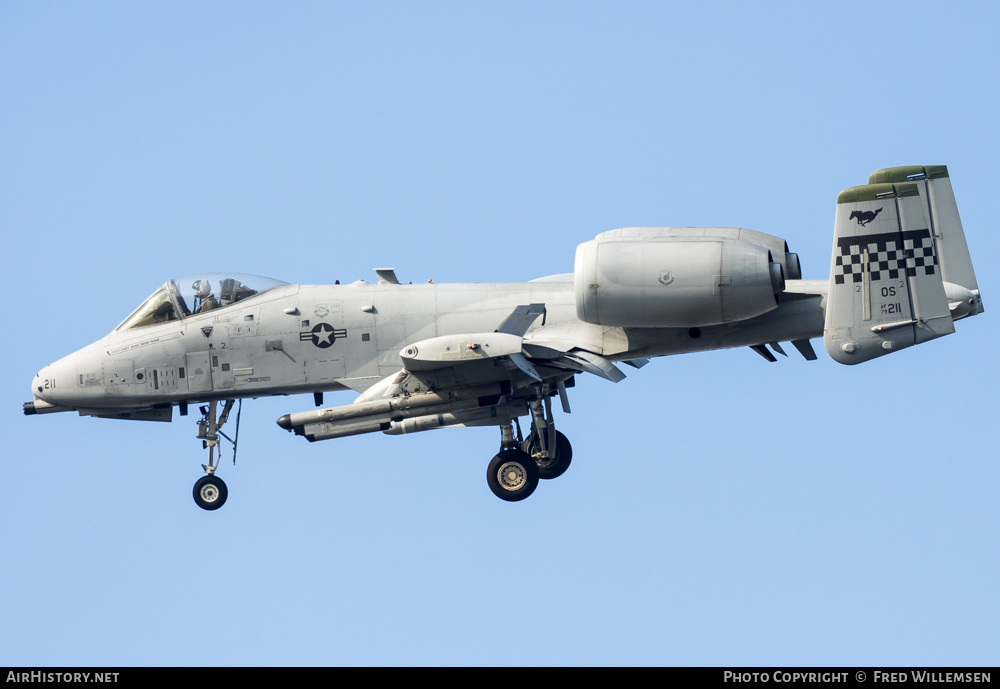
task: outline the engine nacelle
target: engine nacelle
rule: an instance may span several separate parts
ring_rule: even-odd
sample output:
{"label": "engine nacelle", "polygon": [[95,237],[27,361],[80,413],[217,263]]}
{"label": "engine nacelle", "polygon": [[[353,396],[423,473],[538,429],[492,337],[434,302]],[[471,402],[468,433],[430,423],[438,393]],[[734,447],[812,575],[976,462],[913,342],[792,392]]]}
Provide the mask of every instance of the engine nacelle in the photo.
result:
{"label": "engine nacelle", "polygon": [[784,271],[781,264],[774,261],[768,248],[756,242],[724,236],[664,236],[650,228],[641,236],[624,236],[607,233],[579,246],[576,253],[574,278],[577,315],[580,320],[597,325],[621,327],[688,327],[716,325],[753,318],[777,307],[777,294],[784,289]]}

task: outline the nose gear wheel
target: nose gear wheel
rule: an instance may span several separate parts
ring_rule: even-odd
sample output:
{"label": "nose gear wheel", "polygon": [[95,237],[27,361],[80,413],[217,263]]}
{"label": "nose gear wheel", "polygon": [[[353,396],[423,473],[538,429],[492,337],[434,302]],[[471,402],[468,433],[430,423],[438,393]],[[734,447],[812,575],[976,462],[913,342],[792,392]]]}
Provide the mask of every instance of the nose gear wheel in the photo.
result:
{"label": "nose gear wheel", "polygon": [[228,490],[224,481],[220,478],[214,475],[206,475],[197,481],[193,490],[193,496],[196,504],[203,509],[208,510],[214,510],[219,508],[226,502],[228,495]]}

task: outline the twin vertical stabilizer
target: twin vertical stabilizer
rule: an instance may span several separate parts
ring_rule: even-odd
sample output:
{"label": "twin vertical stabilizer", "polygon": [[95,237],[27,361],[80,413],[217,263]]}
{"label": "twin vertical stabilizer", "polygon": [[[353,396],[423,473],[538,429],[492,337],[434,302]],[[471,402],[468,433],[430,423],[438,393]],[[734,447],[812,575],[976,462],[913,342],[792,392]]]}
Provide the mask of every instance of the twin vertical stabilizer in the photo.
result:
{"label": "twin vertical stabilizer", "polygon": [[838,196],[829,294],[826,306],[824,344],[831,357],[844,364],[859,363],[954,332],[954,320],[983,311],[972,264],[946,166],[909,166],[880,170],[871,175],[868,185],[847,189]]}

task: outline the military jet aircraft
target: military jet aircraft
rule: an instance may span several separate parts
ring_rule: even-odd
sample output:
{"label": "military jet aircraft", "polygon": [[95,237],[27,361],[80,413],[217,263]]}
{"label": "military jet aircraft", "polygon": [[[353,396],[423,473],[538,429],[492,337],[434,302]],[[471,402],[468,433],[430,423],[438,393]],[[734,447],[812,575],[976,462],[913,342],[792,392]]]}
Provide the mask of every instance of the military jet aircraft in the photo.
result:
{"label": "military jet aircraft", "polygon": [[[487,481],[492,492],[508,502],[528,498],[540,481],[565,473],[573,457],[569,440],[555,428],[554,401],[568,414],[568,393],[581,373],[619,383],[625,376],[619,365],[641,368],[653,357],[747,345],[771,362],[788,341],[808,360],[817,358],[809,340],[822,337],[829,356],[843,364],[857,364],[954,332],[956,321],[984,310],[946,166],[906,166],[876,171],[865,184],[838,194],[829,280],[802,280],[798,258],[782,239],[749,229],[730,227],[635,227],[609,231],[577,246],[574,273],[509,284],[400,284],[392,269],[377,269],[378,281],[305,287],[251,275],[201,274],[168,280],[106,337],[40,370],[32,382],[33,401],[24,404],[25,415],[70,411],[101,418],[170,421],[174,407],[187,416],[190,404],[200,405],[199,439],[209,454],[204,476],[194,485],[194,501],[207,511],[222,507],[229,491],[217,472],[223,427],[239,399],[312,392],[316,408],[290,412],[276,421],[280,427],[313,442],[366,433],[404,434],[446,427],[497,425],[501,432],[500,449],[488,464]],[[323,407],[324,393],[349,389],[361,393],[350,405]],[[521,432],[520,417],[528,417],[528,432]]]}

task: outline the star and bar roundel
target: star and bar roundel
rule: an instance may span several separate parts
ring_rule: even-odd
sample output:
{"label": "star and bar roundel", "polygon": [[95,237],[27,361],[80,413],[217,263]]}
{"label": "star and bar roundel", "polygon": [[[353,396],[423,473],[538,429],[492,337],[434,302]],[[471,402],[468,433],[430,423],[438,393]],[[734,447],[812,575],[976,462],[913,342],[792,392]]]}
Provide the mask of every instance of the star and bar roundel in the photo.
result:
{"label": "star and bar roundel", "polygon": [[300,341],[310,341],[318,348],[327,348],[332,346],[335,340],[346,337],[346,329],[336,329],[324,322],[320,322],[313,327],[310,331],[299,332]]}

